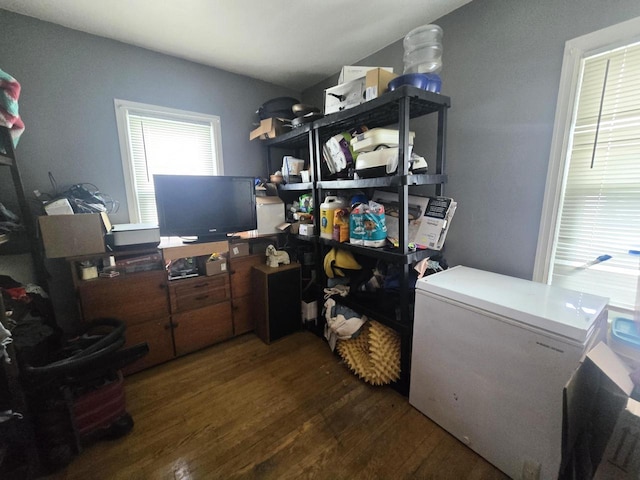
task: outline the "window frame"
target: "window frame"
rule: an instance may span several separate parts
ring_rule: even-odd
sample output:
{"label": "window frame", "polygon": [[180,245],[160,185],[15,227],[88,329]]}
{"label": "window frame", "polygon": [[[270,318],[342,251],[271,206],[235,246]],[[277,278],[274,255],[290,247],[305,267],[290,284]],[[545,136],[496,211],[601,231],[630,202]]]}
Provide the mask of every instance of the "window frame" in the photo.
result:
{"label": "window frame", "polygon": [[210,124],[212,129],[212,149],[215,155],[214,166],[217,175],[224,175],[224,168],[221,129],[221,120],[219,116],[212,115],[142,103],[119,99],[114,99],[114,104],[123,171],[128,213],[130,223],[140,223],[140,214],[138,206],[138,197],[135,188],[135,178],[128,123],[128,115],[132,113],[151,117],[155,116],[184,121],[205,122]]}
{"label": "window frame", "polygon": [[550,284],[550,264],[554,254],[559,228],[559,215],[563,186],[566,181],[569,151],[577,100],[582,62],[583,58],[624,46],[640,40],[640,17],[626,21],[568,41],[565,44],[558,96],[546,183],[533,274],[534,281]]}

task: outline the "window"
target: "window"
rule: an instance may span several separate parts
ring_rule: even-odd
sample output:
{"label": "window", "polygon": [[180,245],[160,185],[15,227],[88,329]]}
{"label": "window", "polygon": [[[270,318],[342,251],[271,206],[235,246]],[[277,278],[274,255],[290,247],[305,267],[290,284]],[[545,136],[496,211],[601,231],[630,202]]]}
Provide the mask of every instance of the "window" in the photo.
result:
{"label": "window", "polygon": [[153,185],[153,174],[223,175],[223,170],[220,125],[219,117],[131,102],[115,99],[115,108],[120,142],[130,223],[157,223],[157,218]]}
{"label": "window", "polygon": [[533,280],[609,297],[611,311],[632,314],[638,307],[640,256],[631,254],[640,248],[640,18],[567,42],[556,115],[556,121]]}

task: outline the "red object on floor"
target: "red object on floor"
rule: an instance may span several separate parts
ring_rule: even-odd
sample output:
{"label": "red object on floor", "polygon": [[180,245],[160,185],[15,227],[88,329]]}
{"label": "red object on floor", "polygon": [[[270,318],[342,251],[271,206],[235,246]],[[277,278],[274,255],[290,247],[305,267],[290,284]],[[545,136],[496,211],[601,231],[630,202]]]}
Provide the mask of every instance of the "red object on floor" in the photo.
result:
{"label": "red object on floor", "polygon": [[107,428],[116,420],[126,414],[126,405],[122,374],[119,370],[117,374],[117,379],[95,390],[82,395],[74,401],[73,409],[74,413],[76,426],[78,433],[81,437],[100,429]]}

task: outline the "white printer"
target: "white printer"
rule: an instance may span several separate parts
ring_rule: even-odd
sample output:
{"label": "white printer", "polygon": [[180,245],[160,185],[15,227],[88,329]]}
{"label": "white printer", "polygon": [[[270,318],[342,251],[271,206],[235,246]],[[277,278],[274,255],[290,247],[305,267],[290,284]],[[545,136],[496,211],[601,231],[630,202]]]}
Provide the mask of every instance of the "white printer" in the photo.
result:
{"label": "white printer", "polygon": [[155,224],[141,223],[139,224],[113,224],[111,231],[108,235],[107,244],[114,248],[123,248],[135,246],[150,245],[157,246],[160,241],[159,227]]}

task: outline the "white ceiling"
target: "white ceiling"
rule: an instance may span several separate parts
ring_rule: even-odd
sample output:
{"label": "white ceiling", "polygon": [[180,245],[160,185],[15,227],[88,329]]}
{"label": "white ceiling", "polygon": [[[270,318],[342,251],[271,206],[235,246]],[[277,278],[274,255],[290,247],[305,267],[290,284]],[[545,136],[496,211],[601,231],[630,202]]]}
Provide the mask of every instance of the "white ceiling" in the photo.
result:
{"label": "white ceiling", "polygon": [[341,0],[27,0],[0,0],[0,8],[93,34],[241,74],[301,91],[338,72],[343,65],[353,64],[403,37],[411,29],[434,21],[472,0],[366,0],[359,3]]}

